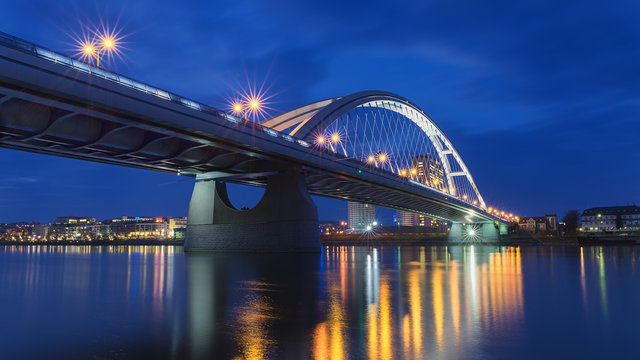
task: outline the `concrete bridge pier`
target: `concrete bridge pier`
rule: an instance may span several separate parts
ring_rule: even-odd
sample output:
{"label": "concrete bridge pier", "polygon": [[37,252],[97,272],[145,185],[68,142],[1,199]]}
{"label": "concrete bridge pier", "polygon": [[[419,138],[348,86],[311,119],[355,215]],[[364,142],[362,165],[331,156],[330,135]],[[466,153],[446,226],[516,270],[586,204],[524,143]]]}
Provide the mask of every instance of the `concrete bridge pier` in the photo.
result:
{"label": "concrete bridge pier", "polygon": [[185,244],[185,251],[209,251],[213,250],[234,251],[308,251],[318,252],[321,250],[319,235],[317,208],[309,194],[303,176],[296,171],[291,170],[269,176],[263,197],[254,208],[247,210],[239,210],[234,208],[229,199],[225,182],[213,180],[199,181],[195,184],[188,211],[188,220]]}
{"label": "concrete bridge pier", "polygon": [[465,223],[453,222],[448,235],[448,242],[468,242],[491,243],[496,243],[500,241],[500,238],[496,227],[493,222],[469,223]]}
{"label": "concrete bridge pier", "polygon": [[502,235],[507,235],[508,233],[508,228],[507,224],[501,223],[499,225],[499,234]]}

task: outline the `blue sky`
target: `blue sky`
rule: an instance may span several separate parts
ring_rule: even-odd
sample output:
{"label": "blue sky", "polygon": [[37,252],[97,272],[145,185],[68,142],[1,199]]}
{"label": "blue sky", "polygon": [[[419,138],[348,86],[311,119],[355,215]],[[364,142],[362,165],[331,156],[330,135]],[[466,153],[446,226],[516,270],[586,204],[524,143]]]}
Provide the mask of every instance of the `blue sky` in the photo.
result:
{"label": "blue sky", "polygon": [[[568,209],[640,203],[638,180],[640,176],[640,65],[640,2],[542,1],[523,2],[431,1],[408,2],[372,1],[264,1],[244,2],[188,1],[178,2],[156,1],[6,1],[0,13],[0,30],[64,53],[73,48],[70,33],[80,33],[84,23],[117,22],[127,36],[125,59],[111,64],[111,68],[135,78],[218,107],[245,81],[265,82],[274,96],[273,114],[316,100],[368,89],[380,89],[402,94],[424,109],[446,133],[465,161],[487,202],[521,215],[562,214]],[[27,220],[47,222],[59,215],[87,215],[103,218],[125,215],[185,215],[193,182],[170,175],[0,149],[0,222]],[[345,219],[346,203],[336,200],[318,200],[321,219]],[[255,203],[261,193],[252,189],[233,188],[232,199],[238,205]],[[382,212],[380,219],[389,224],[391,212]]]}

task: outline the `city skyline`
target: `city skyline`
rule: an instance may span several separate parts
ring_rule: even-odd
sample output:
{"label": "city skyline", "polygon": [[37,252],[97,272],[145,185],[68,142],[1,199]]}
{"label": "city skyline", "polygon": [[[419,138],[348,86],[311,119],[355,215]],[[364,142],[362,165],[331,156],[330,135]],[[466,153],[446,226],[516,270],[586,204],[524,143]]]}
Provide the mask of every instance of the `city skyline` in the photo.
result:
{"label": "city skyline", "polygon": [[[523,214],[562,213],[571,208],[584,209],[596,206],[629,204],[639,201],[635,183],[640,171],[634,166],[640,156],[636,146],[637,78],[638,41],[633,35],[635,3],[603,8],[594,2],[576,5],[475,5],[413,5],[442,15],[423,23],[406,9],[352,6],[346,11],[367,11],[373,19],[389,13],[389,26],[403,30],[403,22],[417,30],[401,41],[363,19],[334,15],[340,13],[332,3],[324,11],[305,4],[274,4],[272,8],[232,6],[219,14],[193,15],[190,6],[167,3],[155,9],[150,2],[138,2],[135,6],[117,2],[104,9],[71,1],[53,6],[45,2],[9,3],[0,17],[4,26],[2,30],[70,54],[71,32],[80,32],[81,22],[120,21],[128,34],[126,60],[111,65],[117,71],[218,107],[224,107],[224,99],[236,86],[246,86],[245,71],[252,82],[266,83],[274,97],[273,114],[316,100],[370,88],[390,89],[421,105],[448,135],[465,160],[487,202]],[[63,214],[91,214],[106,218],[125,213],[185,215],[193,181],[170,175],[2,149],[0,153],[0,197],[0,221],[41,221]],[[346,219],[347,202],[316,198],[321,220]],[[261,190],[230,187],[231,199],[238,207],[257,203]],[[293,23],[309,31],[298,19],[310,19],[318,37],[311,31],[291,32],[281,24]],[[184,12],[196,17],[197,28],[177,27]],[[502,6],[514,17],[523,20],[516,24],[500,17]],[[318,47],[328,48],[336,55],[330,58],[315,52]],[[199,29],[222,29],[208,38]],[[600,163],[617,171],[594,171]],[[351,28],[348,36],[334,29]],[[386,216],[379,221],[389,223],[391,211]],[[262,13],[276,16],[272,23]]]}

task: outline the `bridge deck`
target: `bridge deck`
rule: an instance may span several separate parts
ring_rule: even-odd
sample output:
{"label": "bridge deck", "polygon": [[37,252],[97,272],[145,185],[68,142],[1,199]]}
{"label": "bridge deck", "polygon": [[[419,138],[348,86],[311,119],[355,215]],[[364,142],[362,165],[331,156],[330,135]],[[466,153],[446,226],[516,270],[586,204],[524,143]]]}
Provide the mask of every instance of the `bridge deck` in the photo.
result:
{"label": "bridge deck", "polygon": [[224,178],[228,181],[263,187],[269,174],[295,166],[305,170],[309,190],[312,194],[373,204],[380,206],[421,213],[436,218],[461,222],[500,220],[481,209],[435,189],[424,186],[394,174],[313,146],[306,142],[266,127],[239,119],[218,110],[171,93],[67,58],[16,39],[0,36],[0,147],[192,176],[212,176]]}

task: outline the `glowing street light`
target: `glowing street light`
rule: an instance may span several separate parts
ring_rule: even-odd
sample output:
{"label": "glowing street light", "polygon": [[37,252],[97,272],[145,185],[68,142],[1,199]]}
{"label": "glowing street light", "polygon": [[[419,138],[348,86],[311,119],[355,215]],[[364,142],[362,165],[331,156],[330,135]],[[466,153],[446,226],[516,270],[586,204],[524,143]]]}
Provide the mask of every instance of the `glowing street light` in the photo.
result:
{"label": "glowing street light", "polygon": [[411,170],[411,174],[414,175],[418,174],[417,173],[417,169],[413,168]]}
{"label": "glowing street light", "polygon": [[340,138],[339,134],[335,133],[331,136],[331,141],[335,143],[336,143],[340,142]]}
{"label": "glowing street light", "polygon": [[381,153],[378,158],[380,162],[384,162],[388,159],[387,158],[386,154],[382,153]]}
{"label": "glowing street light", "polygon": [[321,135],[317,137],[316,142],[321,145],[325,143],[325,137]]}
{"label": "glowing street light", "polygon": [[367,161],[369,163],[373,163],[375,161],[375,157],[373,155],[369,155],[371,156],[368,156]]}
{"label": "glowing street light", "polygon": [[242,112],[243,108],[242,104],[238,102],[233,105],[233,109],[234,113],[239,114]]}
{"label": "glowing street light", "polygon": [[402,176],[406,176],[407,174],[407,170],[403,169],[400,171],[400,175]]}

